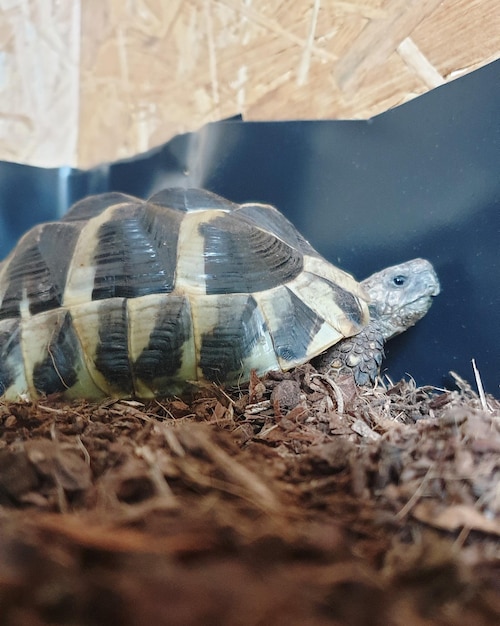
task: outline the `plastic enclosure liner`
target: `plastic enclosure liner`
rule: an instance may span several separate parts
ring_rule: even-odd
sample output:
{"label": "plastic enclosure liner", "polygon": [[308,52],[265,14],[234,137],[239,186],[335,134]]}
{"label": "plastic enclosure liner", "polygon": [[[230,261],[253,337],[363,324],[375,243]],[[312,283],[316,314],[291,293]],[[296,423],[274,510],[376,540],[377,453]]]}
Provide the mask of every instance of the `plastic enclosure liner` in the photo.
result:
{"label": "plastic enclosure liner", "polygon": [[473,383],[471,359],[475,358],[486,391],[500,397],[500,60],[368,121],[245,122],[237,119],[211,124],[194,133],[179,136],[151,152],[129,160],[108,164],[86,171],[67,168],[45,169],[4,162],[0,164],[0,259],[6,255],[22,233],[37,222],[56,219],[75,201],[88,194],[116,190],[144,197],[166,186],[204,187],[237,202],[255,201],[272,203],[285,213],[316,249],[333,262],[361,279],[381,268],[419,256],[432,261],[443,288],[426,317],[416,327],[388,343],[384,371],[395,381],[409,372],[419,384],[450,385],[449,369]]}

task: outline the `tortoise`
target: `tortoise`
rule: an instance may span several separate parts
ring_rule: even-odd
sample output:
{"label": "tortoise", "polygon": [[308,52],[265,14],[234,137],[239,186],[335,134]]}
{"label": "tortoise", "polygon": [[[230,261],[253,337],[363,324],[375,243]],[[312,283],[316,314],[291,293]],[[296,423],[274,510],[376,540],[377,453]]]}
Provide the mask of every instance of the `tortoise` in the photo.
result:
{"label": "tortoise", "polygon": [[68,397],[100,398],[105,396],[149,398],[180,393],[193,381],[209,381],[228,386],[248,381],[253,370],[259,375],[272,370],[287,370],[317,357],[316,364],[331,373],[352,372],[358,385],[373,383],[379,371],[385,341],[412,325],[426,313],[440,286],[430,262],[418,259],[380,271],[361,283],[323,258],[274,206],[256,203],[236,204],[204,189],[173,189],[162,190],[145,201],[116,191],[92,196],[77,202],[61,220],[37,225],[25,234],[0,267],[0,395],[7,399],[32,398],[58,393]]}

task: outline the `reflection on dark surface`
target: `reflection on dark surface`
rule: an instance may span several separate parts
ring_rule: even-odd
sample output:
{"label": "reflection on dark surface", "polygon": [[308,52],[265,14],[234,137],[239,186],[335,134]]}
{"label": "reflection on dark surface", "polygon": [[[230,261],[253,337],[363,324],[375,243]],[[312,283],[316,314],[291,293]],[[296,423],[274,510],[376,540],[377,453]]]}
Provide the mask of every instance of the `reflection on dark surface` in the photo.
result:
{"label": "reflection on dark surface", "polygon": [[500,174],[500,60],[369,121],[243,122],[238,118],[208,125],[196,133],[179,136],[163,146],[137,158],[82,171],[65,168],[48,170],[7,163],[0,163],[0,257],[4,257],[20,235],[35,222],[58,218],[72,202],[88,194],[112,189],[145,197],[166,186],[202,186],[237,202],[253,201],[274,203],[324,256],[361,279],[374,271],[420,255],[434,263],[443,287],[428,315],[415,328],[387,344],[387,373],[395,380],[409,372],[419,384],[449,384],[449,369],[472,381],[471,358],[475,358],[487,391],[500,397]]}

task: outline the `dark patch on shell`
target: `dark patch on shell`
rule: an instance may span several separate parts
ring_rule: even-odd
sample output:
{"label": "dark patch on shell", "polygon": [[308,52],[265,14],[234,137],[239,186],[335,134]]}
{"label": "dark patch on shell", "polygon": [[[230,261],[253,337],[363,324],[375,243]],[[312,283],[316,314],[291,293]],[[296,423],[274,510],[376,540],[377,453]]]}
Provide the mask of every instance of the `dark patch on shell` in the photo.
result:
{"label": "dark patch on shell", "polygon": [[358,326],[361,327],[363,323],[363,312],[358,299],[355,295],[343,288],[339,285],[331,281],[326,278],[315,275],[313,280],[322,281],[328,285],[335,295],[335,301],[348,319]]}
{"label": "dark patch on shell", "polygon": [[192,330],[189,303],[188,299],[182,296],[172,296],[161,303],[158,313],[157,321],[149,337],[149,342],[133,365],[135,376],[143,381],[150,387],[161,385],[168,386],[168,378],[173,378],[182,367],[182,352],[184,344],[191,338]]}
{"label": "dark patch on shell", "polygon": [[59,307],[62,302],[67,274],[80,228],[72,224],[59,222],[43,224],[36,227],[21,239],[12,256],[6,261],[7,265],[5,277],[6,285],[0,308],[0,319],[20,316],[20,303],[26,296],[29,306],[29,312],[33,315],[41,312]]}
{"label": "dark patch on shell", "polygon": [[[71,314],[67,310],[63,315],[59,315],[51,340],[47,348],[47,355],[43,361],[34,365],[33,370],[33,383],[36,390],[41,393],[50,394],[64,391],[72,387],[77,381],[78,374],[77,364],[80,360],[80,344],[72,323]],[[54,312],[57,316],[60,312]]]}
{"label": "dark patch on shell", "polygon": [[303,263],[302,253],[276,237],[272,234],[262,230],[255,225],[242,220],[235,213],[223,216],[219,216],[207,223],[200,225],[200,231],[204,238],[204,246],[206,294],[252,293],[271,289],[292,280],[302,271]]}
{"label": "dark patch on shell", "polygon": [[319,330],[324,320],[319,316],[292,292],[288,288],[284,287],[288,298],[278,298],[271,303],[276,307],[277,316],[281,321],[280,326],[272,331],[272,333],[276,354],[286,361],[302,360],[306,358],[308,347],[311,341]]}
{"label": "dark patch on shell", "polygon": [[133,391],[133,386],[128,353],[128,325],[126,299],[113,299],[102,302],[99,312],[99,343],[96,350],[95,365],[97,369],[111,385],[115,389],[130,395]]}
{"label": "dark patch on shell", "polygon": [[129,204],[114,212],[112,218],[101,225],[97,233],[98,241],[94,254],[96,269],[92,299],[97,300],[118,297],[130,298],[157,293],[170,293],[174,288],[176,269],[178,236],[182,214],[171,209],[159,208],[149,204]]}
{"label": "dark patch on shell", "polygon": [[202,335],[199,364],[204,377],[210,381],[219,382],[230,381],[240,371],[242,361],[251,354],[253,348],[267,330],[265,321],[255,300],[252,296],[234,296],[226,300],[226,307],[221,300],[221,304],[218,310],[218,321],[212,331]]}

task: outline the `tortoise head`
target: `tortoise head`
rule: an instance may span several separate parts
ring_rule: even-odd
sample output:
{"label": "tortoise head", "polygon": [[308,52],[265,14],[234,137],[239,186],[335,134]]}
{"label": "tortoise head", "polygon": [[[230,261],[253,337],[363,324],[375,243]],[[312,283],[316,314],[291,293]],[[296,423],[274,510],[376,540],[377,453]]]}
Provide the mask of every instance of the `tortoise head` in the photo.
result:
{"label": "tortoise head", "polygon": [[372,275],[361,283],[370,298],[370,314],[372,322],[382,331],[385,340],[389,339],[412,326],[425,315],[432,303],[432,297],[438,295],[440,291],[439,281],[431,263],[426,260],[418,258],[383,270]]}

